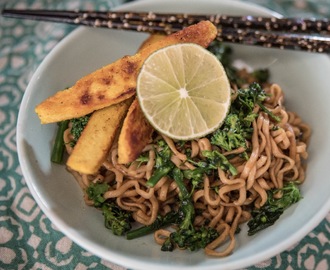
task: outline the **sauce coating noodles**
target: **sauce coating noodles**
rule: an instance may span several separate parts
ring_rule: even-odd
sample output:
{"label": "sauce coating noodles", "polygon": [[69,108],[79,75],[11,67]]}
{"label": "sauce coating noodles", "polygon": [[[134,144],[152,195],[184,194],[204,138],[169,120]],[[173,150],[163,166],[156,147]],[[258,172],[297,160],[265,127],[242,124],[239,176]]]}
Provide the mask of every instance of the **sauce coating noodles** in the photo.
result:
{"label": "sauce coating noodles", "polygon": [[[114,199],[120,208],[131,211],[136,222],[147,226],[154,222],[159,214],[164,215],[179,208],[179,191],[175,181],[168,176],[164,176],[154,187],[150,188],[146,185],[147,180],[153,175],[158,140],[164,140],[172,152],[171,161],[182,170],[193,170],[196,166],[190,162],[186,154],[189,148],[190,158],[203,158],[202,151],[209,150],[217,150],[227,157],[230,163],[236,167],[238,173],[234,176],[219,168],[215,174],[204,176],[202,186],[194,191],[192,198],[196,212],[194,223],[196,227],[206,225],[218,230],[219,236],[205,247],[205,253],[211,256],[222,257],[231,254],[235,247],[235,234],[240,224],[247,222],[251,217],[251,209],[262,207],[267,200],[267,191],[274,188],[282,188],[286,181],[296,181],[303,184],[305,177],[305,166],[303,161],[308,157],[307,146],[311,132],[309,126],[304,123],[296,113],[287,111],[283,105],[284,99],[283,91],[279,85],[274,84],[265,86],[265,92],[270,95],[263,103],[266,108],[282,120],[276,124],[269,116],[257,106],[253,109],[257,116],[253,122],[253,132],[251,140],[247,142],[250,151],[247,159],[239,155],[246,150],[241,147],[231,151],[225,151],[211,144],[209,138],[205,137],[182,144],[155,132],[153,139],[143,150],[143,155],[148,157],[147,162],[142,163],[135,161],[130,164],[124,165],[118,163],[118,151],[116,143],[112,148],[99,173],[95,175],[82,175],[76,172],[72,172],[84,192],[91,182],[105,182],[110,184],[110,188],[104,195],[104,199]],[[154,234],[155,242],[161,245],[170,234],[171,228],[157,230]],[[71,142],[70,126],[63,136],[65,142]],[[93,204],[85,193],[85,199],[88,206]],[[71,152],[70,144],[66,143],[68,153]]]}

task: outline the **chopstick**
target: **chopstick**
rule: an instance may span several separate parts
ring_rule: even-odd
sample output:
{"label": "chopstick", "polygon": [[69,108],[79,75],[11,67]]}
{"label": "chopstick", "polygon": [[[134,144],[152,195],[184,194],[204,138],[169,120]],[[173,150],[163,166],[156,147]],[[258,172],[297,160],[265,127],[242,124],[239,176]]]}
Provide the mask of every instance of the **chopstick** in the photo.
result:
{"label": "chopstick", "polygon": [[221,41],[261,46],[271,48],[302,50],[312,52],[330,52],[330,19],[296,18],[283,18],[252,16],[232,16],[217,14],[211,14],[207,15],[201,14],[170,13],[138,12],[108,11],[110,12],[50,10],[26,10],[4,9],[1,14],[6,17],[37,20],[105,28],[127,30],[151,33],[155,33],[170,34],[190,25],[203,20],[208,20],[215,24],[218,28],[218,32],[217,39]]}

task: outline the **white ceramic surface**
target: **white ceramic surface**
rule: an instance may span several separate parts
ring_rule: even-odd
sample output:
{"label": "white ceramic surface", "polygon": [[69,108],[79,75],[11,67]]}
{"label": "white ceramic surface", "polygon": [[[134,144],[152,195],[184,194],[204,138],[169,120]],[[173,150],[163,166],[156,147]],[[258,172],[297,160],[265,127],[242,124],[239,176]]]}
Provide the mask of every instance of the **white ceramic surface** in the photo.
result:
{"label": "white ceramic surface", "polygon": [[[25,93],[20,110],[17,129],[17,143],[20,162],[25,179],[32,194],[43,211],[54,224],[65,234],[82,247],[100,257],[132,269],[235,269],[254,264],[277,254],[299,241],[323,219],[330,209],[330,184],[328,172],[330,153],[330,122],[327,118],[330,114],[330,94],[329,87],[330,61],[327,55],[259,48],[234,45],[234,57],[243,60],[253,67],[268,67],[271,71],[271,80],[281,85],[285,92],[288,109],[297,111],[314,129],[310,147],[310,156],[306,182],[302,187],[303,200],[289,209],[274,226],[252,237],[247,237],[245,225],[239,235],[235,251],[231,256],[221,259],[207,258],[202,251],[193,253],[177,250],[171,253],[161,252],[159,247],[154,242],[151,236],[132,241],[114,236],[104,228],[102,215],[95,209],[85,206],[82,197],[82,193],[72,176],[61,166],[50,163],[50,151],[56,128],[56,124],[42,125],[34,111],[34,107],[43,100],[57,91],[71,85],[82,76],[127,54],[133,54],[147,35],[138,33],[86,28],[79,28],[58,44],[45,59],[35,73]],[[232,1],[200,0],[142,0],[120,7],[127,10],[187,12],[237,14],[250,14],[271,15],[270,11],[253,5]]]}

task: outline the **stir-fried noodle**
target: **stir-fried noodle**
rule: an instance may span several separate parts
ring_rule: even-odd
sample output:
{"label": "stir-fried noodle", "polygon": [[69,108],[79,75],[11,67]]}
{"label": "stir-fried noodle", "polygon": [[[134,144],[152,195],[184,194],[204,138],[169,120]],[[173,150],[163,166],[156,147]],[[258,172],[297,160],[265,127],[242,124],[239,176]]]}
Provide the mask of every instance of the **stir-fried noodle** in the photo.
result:
{"label": "stir-fried noodle", "polygon": [[[282,188],[286,181],[297,181],[301,184],[305,178],[305,168],[303,161],[308,155],[306,150],[311,131],[309,127],[301,120],[297,114],[286,110],[283,104],[284,98],[282,90],[279,85],[274,84],[264,87],[269,96],[263,103],[267,109],[280,118],[280,122],[274,122],[268,114],[261,110],[259,106],[255,106],[254,111],[257,115],[253,123],[253,134],[247,145],[250,150],[247,159],[241,155],[245,150],[243,146],[231,151],[226,151],[212,144],[207,137],[182,143],[173,140],[155,132],[153,139],[144,149],[142,155],[148,158],[146,162],[135,161],[126,165],[118,164],[117,145],[113,146],[106,161],[97,175],[82,175],[76,172],[72,172],[84,192],[91,182],[109,182],[110,188],[104,195],[105,199],[114,199],[120,208],[131,211],[136,222],[145,225],[149,225],[153,223],[159,214],[164,215],[179,208],[178,195],[179,191],[175,181],[168,176],[163,177],[152,189],[145,184],[153,174],[156,156],[159,146],[156,142],[163,139],[172,151],[171,161],[182,170],[193,170],[197,166],[189,160],[204,160],[202,152],[206,150],[218,150],[236,167],[238,173],[234,176],[219,167],[212,175],[205,174],[201,185],[193,191],[192,198],[196,213],[194,224],[197,227],[205,225],[214,228],[218,231],[219,236],[204,248],[207,255],[221,257],[229,255],[235,247],[235,234],[240,224],[248,221],[251,217],[251,209],[263,206],[267,200],[267,191],[274,188]],[[171,228],[157,230],[154,234],[155,242],[161,245],[170,236]],[[71,142],[70,126],[64,136],[66,142]],[[93,203],[85,193],[86,204],[92,205]],[[71,153],[71,145],[67,143],[67,153]]]}

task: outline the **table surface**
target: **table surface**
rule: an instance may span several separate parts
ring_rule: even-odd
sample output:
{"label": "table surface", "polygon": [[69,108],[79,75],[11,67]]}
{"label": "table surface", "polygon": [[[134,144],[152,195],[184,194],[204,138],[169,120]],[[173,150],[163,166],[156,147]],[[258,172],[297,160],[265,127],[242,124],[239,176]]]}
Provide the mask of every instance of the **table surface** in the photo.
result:
{"label": "table surface", "polygon": [[[56,25],[56,29],[52,23],[15,20],[0,18],[0,269],[106,269],[121,270],[125,268],[99,258],[81,248],[65,236],[50,222],[37,205],[30,193],[21,172],[16,149],[16,122],[21,99],[32,75],[42,60],[63,37],[73,30],[74,26],[62,25]],[[330,213],[326,218],[312,231],[298,243],[293,244],[290,248],[274,257],[246,269],[330,269]],[[311,1],[299,0],[246,0],[269,8],[288,16],[300,16],[330,17],[330,0]],[[15,8],[43,8],[72,9],[76,8],[105,10],[121,4],[125,0],[99,0],[95,1],[79,0],[70,1],[62,0],[8,0],[6,7]],[[4,0],[0,0],[0,10],[4,5]]]}

